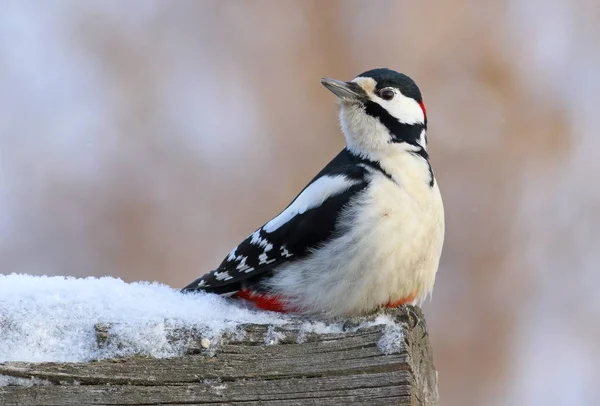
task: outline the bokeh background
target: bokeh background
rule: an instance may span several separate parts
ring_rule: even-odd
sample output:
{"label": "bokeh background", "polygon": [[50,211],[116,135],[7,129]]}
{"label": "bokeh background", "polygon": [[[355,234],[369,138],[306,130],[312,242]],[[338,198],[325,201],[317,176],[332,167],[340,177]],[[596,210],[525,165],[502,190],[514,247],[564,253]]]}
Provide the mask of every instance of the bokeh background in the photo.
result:
{"label": "bokeh background", "polygon": [[428,110],[430,152],[446,205],[447,237],[433,300],[425,306],[439,374],[441,405],[600,405],[600,214],[599,159],[600,131],[600,4],[597,0],[261,1],[47,0],[43,2],[1,0],[0,5],[0,271],[52,275],[113,275],[128,281],[157,280],[179,288],[216,265],[236,243],[285,207],[301,187],[343,147],[334,97],[318,83],[322,76],[348,80],[373,67],[390,67],[409,74],[420,84]]}

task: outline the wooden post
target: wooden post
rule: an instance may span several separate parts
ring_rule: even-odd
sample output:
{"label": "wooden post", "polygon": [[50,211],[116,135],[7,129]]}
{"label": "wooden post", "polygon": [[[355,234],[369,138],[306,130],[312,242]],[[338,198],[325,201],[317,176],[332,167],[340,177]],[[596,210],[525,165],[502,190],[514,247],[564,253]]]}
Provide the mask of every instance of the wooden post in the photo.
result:
{"label": "wooden post", "polygon": [[[437,374],[434,367],[425,321],[419,308],[409,306],[387,311],[396,320],[394,325],[378,325],[341,333],[329,334],[302,333],[297,324],[279,327],[259,325],[244,325],[245,334],[226,336],[215,346],[192,331],[176,331],[177,339],[187,338],[186,354],[180,357],[162,359],[135,357],[80,363],[0,363],[0,375],[4,382],[17,385],[0,386],[0,405],[173,405],[180,404],[297,406],[302,405],[437,405]],[[99,326],[97,330],[98,345],[104,345],[111,340],[110,328]]]}

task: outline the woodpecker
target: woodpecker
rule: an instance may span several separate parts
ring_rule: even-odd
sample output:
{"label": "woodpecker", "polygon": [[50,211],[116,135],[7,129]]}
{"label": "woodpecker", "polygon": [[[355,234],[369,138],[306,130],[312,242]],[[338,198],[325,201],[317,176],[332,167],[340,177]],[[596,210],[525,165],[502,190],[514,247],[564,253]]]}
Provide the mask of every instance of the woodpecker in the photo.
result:
{"label": "woodpecker", "polygon": [[317,315],[333,319],[371,314],[382,308],[421,304],[432,292],[442,250],[445,229],[443,201],[427,153],[427,114],[420,90],[414,81],[406,75],[387,68],[379,68],[365,72],[348,82],[325,78],[320,82],[337,97],[340,105],[340,124],[347,145],[308,184],[282,212],[251,234],[227,255],[218,268],[205,274],[184,288],[184,292],[200,290],[249,301],[260,309],[309,315]]}

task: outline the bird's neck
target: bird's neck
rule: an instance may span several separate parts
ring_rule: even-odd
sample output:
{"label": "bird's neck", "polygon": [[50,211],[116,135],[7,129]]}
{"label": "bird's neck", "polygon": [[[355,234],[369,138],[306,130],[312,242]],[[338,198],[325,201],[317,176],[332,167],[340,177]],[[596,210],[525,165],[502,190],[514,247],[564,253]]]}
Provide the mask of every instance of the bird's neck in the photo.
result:
{"label": "bird's neck", "polygon": [[406,183],[406,180],[415,181],[432,188],[435,182],[426,147],[426,128],[424,124],[404,125],[396,126],[395,131],[391,132],[389,127],[367,115],[363,115],[357,122],[342,122],[342,127],[347,143],[347,148],[350,153],[365,160],[376,163],[384,173],[398,183]]}
{"label": "bird's neck", "polygon": [[391,135],[389,132],[382,130],[380,134],[369,132],[362,136],[344,131],[348,150],[353,154],[372,161],[379,161],[386,158],[394,159],[394,157],[405,154],[409,154],[413,156],[417,156],[427,161],[429,160],[426,142],[426,132],[423,127],[419,128],[415,125],[409,134],[404,133]]}
{"label": "bird's neck", "polygon": [[388,177],[400,185],[406,186],[411,185],[415,186],[420,185],[426,188],[430,188],[434,186],[435,180],[427,151],[420,146],[413,145],[403,142],[390,143],[387,148],[381,151],[371,151],[367,153],[358,154],[350,149],[351,154],[360,156],[361,159],[372,162]]}

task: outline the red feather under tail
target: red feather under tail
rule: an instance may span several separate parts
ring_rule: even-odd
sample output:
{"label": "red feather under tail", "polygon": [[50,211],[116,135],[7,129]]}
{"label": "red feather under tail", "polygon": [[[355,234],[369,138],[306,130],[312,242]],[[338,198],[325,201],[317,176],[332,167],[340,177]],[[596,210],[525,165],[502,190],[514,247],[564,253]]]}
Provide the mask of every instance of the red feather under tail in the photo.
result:
{"label": "red feather under tail", "polygon": [[[254,304],[258,308],[264,310],[283,313],[287,313],[294,312],[294,310],[285,305],[282,299],[278,296],[253,292],[247,289],[242,289],[237,292],[236,297],[246,300]],[[417,295],[413,294],[412,295],[402,298],[396,301],[387,303],[384,307],[393,308],[398,307],[402,305],[410,303],[414,301]]]}
{"label": "red feather under tail", "polygon": [[292,311],[283,303],[279,296],[257,293],[251,291],[247,289],[242,289],[238,291],[236,297],[247,300],[251,302],[258,308],[265,310],[284,313]]}
{"label": "red feather under tail", "polygon": [[413,302],[415,300],[416,296],[417,295],[413,294],[409,296],[398,300],[393,302],[389,302],[386,306],[388,308],[392,308],[399,307],[399,306]]}

